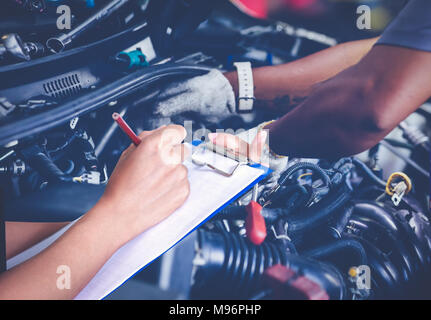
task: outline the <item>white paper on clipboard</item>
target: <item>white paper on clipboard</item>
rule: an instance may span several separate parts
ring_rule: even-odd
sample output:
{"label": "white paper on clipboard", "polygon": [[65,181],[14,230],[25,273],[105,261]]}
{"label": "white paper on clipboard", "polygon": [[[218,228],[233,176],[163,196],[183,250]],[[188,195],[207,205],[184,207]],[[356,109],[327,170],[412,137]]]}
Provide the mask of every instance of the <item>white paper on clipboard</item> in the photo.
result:
{"label": "white paper on clipboard", "polygon": [[[208,167],[198,166],[188,161],[184,164],[189,168],[189,178],[191,189],[189,198],[183,206],[162,222],[143,233],[120,248],[105,264],[83,290],[79,293],[75,299],[88,299],[93,300],[102,299],[121,285],[128,279],[172,247],[213,214],[243,191],[251,186],[267,173],[266,169],[247,166],[241,166],[231,178],[216,173]],[[204,157],[208,157],[207,161],[222,166],[224,161],[229,166],[232,160],[209,151]]]}

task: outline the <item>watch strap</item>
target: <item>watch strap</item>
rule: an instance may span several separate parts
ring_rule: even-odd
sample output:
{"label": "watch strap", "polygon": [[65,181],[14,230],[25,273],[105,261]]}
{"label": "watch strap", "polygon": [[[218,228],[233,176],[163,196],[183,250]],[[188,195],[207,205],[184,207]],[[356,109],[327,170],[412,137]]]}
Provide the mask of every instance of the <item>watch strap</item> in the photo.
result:
{"label": "watch strap", "polygon": [[237,109],[238,112],[252,112],[255,98],[254,95],[254,85],[252,67],[250,62],[237,62],[233,64],[237,68],[239,87],[239,91]]}

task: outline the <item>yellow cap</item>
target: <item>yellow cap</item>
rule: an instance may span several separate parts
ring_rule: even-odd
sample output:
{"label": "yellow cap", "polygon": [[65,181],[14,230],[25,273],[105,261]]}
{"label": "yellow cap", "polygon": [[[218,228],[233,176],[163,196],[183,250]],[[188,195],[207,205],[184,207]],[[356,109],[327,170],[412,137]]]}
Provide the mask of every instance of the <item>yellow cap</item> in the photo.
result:
{"label": "yellow cap", "polygon": [[350,271],[348,272],[351,277],[355,277],[357,276],[357,272],[356,267],[352,267],[348,270]]}

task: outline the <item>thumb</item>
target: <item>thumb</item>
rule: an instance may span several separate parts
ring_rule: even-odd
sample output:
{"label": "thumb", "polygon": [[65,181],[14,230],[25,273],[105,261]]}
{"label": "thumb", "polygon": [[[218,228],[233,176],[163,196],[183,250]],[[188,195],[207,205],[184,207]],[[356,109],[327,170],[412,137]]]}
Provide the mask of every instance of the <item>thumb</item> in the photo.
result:
{"label": "thumb", "polygon": [[152,131],[143,131],[138,135],[141,140],[142,140],[151,135],[152,133]]}
{"label": "thumb", "polygon": [[208,136],[211,142],[215,145],[223,147],[223,148],[232,152],[239,155],[248,156],[248,152],[249,146],[246,141],[243,140],[236,136],[230,134],[222,133],[209,133]]}
{"label": "thumb", "polygon": [[249,152],[249,156],[248,154],[249,159],[253,161],[259,163],[263,161],[262,156],[263,150],[265,146],[268,134],[266,130],[263,130],[259,131],[254,139],[250,145]]}

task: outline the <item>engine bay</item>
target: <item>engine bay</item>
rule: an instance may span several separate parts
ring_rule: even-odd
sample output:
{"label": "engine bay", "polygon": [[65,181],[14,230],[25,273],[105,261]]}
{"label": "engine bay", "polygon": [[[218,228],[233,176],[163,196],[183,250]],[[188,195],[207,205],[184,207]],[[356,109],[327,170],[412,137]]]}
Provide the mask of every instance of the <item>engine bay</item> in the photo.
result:
{"label": "engine bay", "polygon": [[[46,1],[5,1],[7,8],[1,13],[0,76],[0,180],[4,220],[18,222],[69,222],[80,218],[98,201],[121,154],[131,143],[112,120],[112,112],[120,113],[136,132],[155,129],[166,123],[190,124],[193,128],[188,134],[204,141],[208,137],[195,132],[247,129],[282,115],[259,110],[250,115],[237,114],[216,123],[196,112],[185,111],[169,119],[157,117],[153,110],[164,84],[203,75],[215,68],[222,71],[233,70],[234,61],[248,60],[256,67],[287,63],[337,44],[337,38],[283,22],[261,20],[248,16],[229,3],[209,5],[198,0],[96,1],[97,5],[88,7],[88,1]],[[234,202],[133,278],[134,282],[127,284],[108,298],[119,299],[123,289],[132,299],[319,299],[346,300],[430,298],[428,272],[431,262],[431,233],[429,201],[430,131],[431,104],[427,103],[372,149],[355,156],[335,160],[290,158],[278,181],[278,186],[269,194],[257,194],[267,229],[265,241],[257,246],[248,239],[245,230],[246,208],[251,196],[250,192]],[[62,34],[56,29],[59,2],[72,8],[74,25],[83,26]],[[127,289],[136,284],[147,287],[146,291]],[[92,21],[104,7],[106,17]]]}

